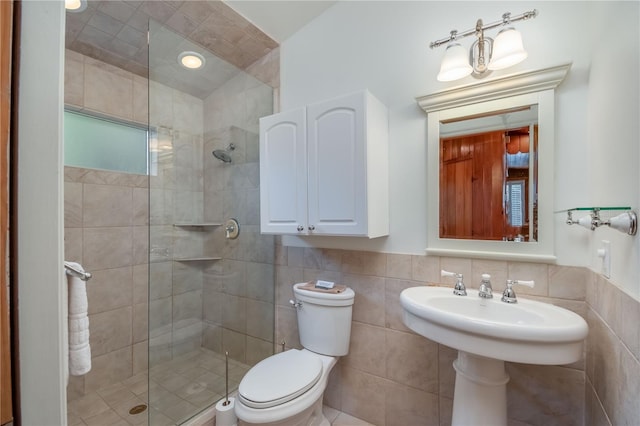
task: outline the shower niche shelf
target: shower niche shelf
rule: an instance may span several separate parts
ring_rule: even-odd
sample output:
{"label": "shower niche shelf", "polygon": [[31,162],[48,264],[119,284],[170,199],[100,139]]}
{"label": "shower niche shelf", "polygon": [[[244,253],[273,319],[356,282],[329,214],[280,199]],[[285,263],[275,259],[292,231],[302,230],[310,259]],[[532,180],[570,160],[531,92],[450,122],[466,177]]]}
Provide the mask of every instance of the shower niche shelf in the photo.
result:
{"label": "shower niche shelf", "polygon": [[214,222],[205,222],[201,223],[174,223],[173,226],[178,227],[217,227],[222,225],[222,223]]}
{"label": "shower niche shelf", "polygon": [[174,261],[179,262],[196,262],[213,261],[217,261],[223,259],[220,257],[210,257],[203,256],[199,257],[193,257],[177,258],[173,259]]}
{"label": "shower niche shelf", "polygon": [[[198,223],[182,222],[178,222],[173,224],[174,227],[187,228],[198,228],[198,231],[200,231],[204,228],[213,227],[218,227],[222,225],[222,223],[214,222],[202,222]],[[178,262],[200,262],[217,261],[222,259],[221,257],[211,256],[190,256],[184,257],[174,258],[173,261]]]}

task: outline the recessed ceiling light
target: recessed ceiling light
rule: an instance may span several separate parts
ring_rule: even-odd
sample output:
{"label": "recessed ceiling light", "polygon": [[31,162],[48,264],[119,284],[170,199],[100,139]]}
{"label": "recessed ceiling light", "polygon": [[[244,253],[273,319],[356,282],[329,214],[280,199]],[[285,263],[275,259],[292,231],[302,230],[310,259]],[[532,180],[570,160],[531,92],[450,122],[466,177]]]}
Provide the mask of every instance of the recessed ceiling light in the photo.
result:
{"label": "recessed ceiling light", "polygon": [[86,9],[87,5],[87,1],[85,0],[65,0],[65,7],[67,11],[74,12],[81,12]]}
{"label": "recessed ceiling light", "polygon": [[205,58],[200,54],[196,52],[190,51],[183,51],[178,57],[178,62],[184,67],[190,69],[198,69],[204,66],[205,62]]}

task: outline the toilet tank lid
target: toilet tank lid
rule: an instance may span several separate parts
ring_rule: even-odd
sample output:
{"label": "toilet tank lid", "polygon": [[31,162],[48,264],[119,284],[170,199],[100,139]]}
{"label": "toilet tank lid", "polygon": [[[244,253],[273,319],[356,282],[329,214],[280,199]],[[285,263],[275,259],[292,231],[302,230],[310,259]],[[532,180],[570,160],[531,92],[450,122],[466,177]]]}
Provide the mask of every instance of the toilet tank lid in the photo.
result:
{"label": "toilet tank lid", "polygon": [[295,398],[310,389],[321,377],[323,368],[321,358],[307,351],[292,349],[269,357],[261,361],[249,370],[242,380],[238,389],[239,397],[245,405],[255,408],[266,408],[282,404]]}
{"label": "toilet tank lid", "polygon": [[353,290],[348,287],[341,293],[326,293],[302,289],[300,287],[305,285],[308,283],[298,283],[293,286],[295,296],[300,300],[327,306],[345,306],[352,305],[354,302],[355,294]]}

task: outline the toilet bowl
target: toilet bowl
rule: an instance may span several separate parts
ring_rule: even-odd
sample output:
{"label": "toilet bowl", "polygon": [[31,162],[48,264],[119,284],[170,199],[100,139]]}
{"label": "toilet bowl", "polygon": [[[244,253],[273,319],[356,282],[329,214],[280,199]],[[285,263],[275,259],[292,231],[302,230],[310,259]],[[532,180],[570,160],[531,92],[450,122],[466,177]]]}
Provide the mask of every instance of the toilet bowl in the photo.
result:
{"label": "toilet bowl", "polygon": [[251,368],[243,378],[238,388],[235,410],[240,425],[299,426],[326,426],[330,424],[322,412],[323,395],[327,385],[329,374],[339,357],[347,354],[350,336],[352,307],[354,299],[354,291],[348,288],[338,294],[315,292],[299,288],[307,283],[294,284],[295,301],[293,304],[297,310],[298,326],[301,343],[304,349],[291,349],[268,357]]}

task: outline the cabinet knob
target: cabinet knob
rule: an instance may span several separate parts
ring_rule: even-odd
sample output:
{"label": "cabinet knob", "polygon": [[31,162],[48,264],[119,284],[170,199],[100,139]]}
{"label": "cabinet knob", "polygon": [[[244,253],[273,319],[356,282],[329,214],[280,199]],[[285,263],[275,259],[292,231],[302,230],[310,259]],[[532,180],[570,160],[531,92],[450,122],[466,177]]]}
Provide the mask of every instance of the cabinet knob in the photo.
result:
{"label": "cabinet knob", "polygon": [[297,228],[298,231],[301,232],[305,229],[304,228],[302,225],[299,225]]}
{"label": "cabinet knob", "polygon": [[315,226],[313,225],[311,225],[307,228],[311,231],[315,230]]}

